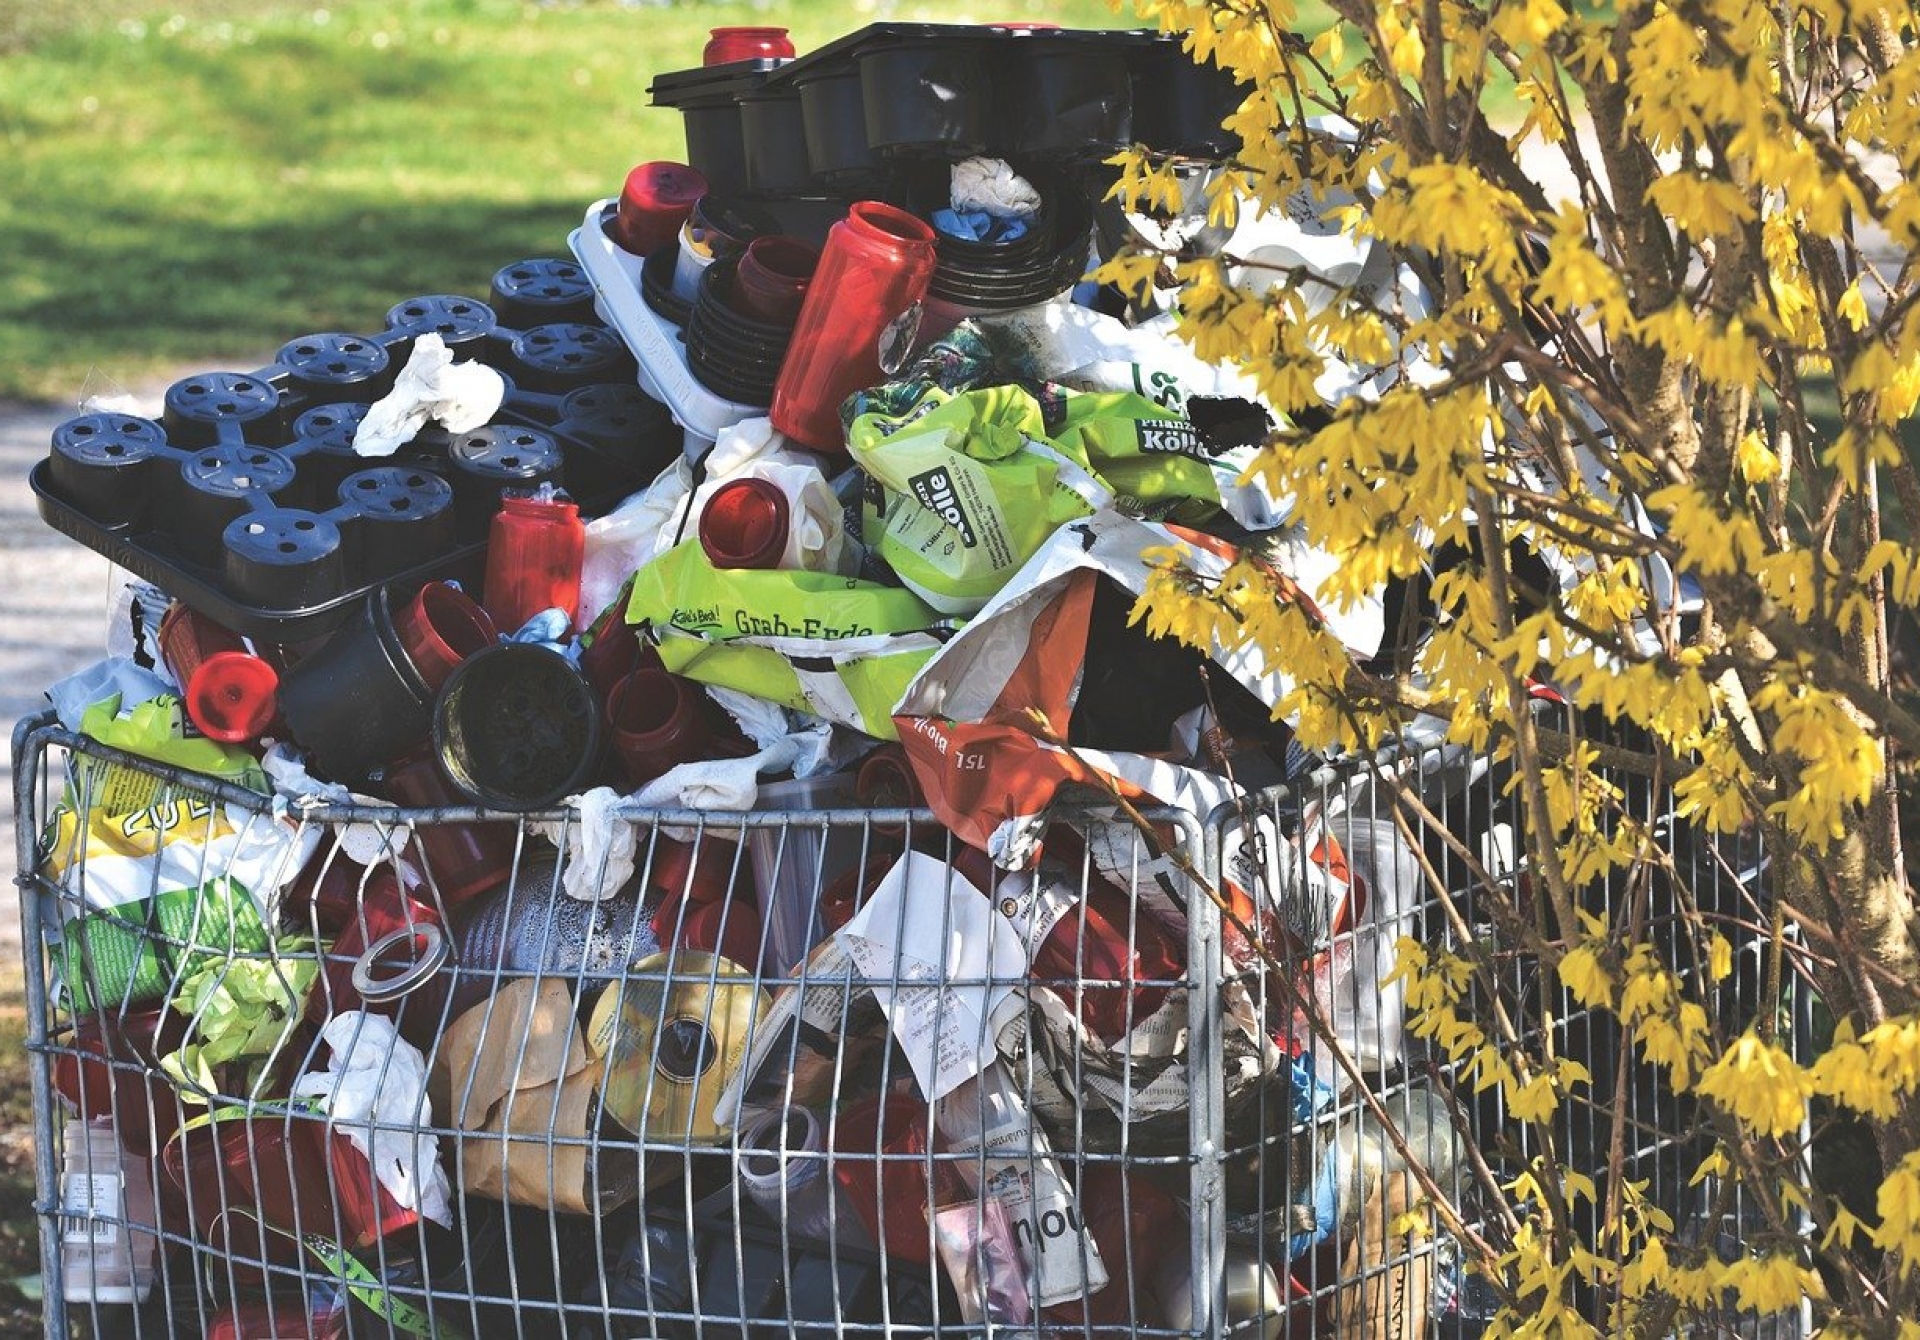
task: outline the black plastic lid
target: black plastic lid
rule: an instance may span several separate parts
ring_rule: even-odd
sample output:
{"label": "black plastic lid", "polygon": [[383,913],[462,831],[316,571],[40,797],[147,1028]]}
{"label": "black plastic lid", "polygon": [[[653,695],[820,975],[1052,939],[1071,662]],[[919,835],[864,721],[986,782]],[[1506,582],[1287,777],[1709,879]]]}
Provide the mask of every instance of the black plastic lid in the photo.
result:
{"label": "black plastic lid", "polygon": [[678,108],[710,102],[730,103],[741,94],[755,89],[774,71],[793,62],[777,58],[757,57],[752,59],[658,74],[648,88],[648,94],[654,106]]}

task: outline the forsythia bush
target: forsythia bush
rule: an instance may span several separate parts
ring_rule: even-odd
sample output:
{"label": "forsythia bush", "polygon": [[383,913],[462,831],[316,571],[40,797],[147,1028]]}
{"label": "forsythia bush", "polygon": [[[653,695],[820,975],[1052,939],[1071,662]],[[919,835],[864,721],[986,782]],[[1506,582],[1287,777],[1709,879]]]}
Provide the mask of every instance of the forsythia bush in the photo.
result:
{"label": "forsythia bush", "polygon": [[[1240,366],[1285,418],[1256,466],[1308,540],[1336,554],[1348,598],[1414,582],[1427,623],[1400,664],[1358,666],[1251,561],[1202,587],[1169,554],[1142,611],[1152,626],[1198,644],[1263,643],[1300,677],[1285,710],[1310,748],[1372,748],[1422,710],[1448,719],[1450,738],[1505,759],[1521,806],[1525,881],[1485,881],[1478,908],[1557,985],[1524,1021],[1506,1009],[1489,951],[1469,939],[1402,945],[1411,1030],[1454,1061],[1457,1084],[1500,1094],[1508,1124],[1531,1133],[1494,1160],[1480,1208],[1442,1216],[1484,1225],[1468,1255],[1506,1305],[1494,1333],[1673,1332],[1739,1311],[1776,1312],[1809,1300],[1830,1334],[1920,1334],[1920,947],[1898,816],[1903,761],[1920,755],[1920,721],[1896,657],[1904,611],[1920,601],[1920,486],[1899,436],[1920,388],[1920,9],[1860,0],[1637,0],[1573,8],[1551,0],[1336,1],[1304,14],[1289,0],[1139,0],[1139,11],[1247,82],[1230,126],[1244,147],[1224,163],[1125,155],[1117,193],[1144,212],[1205,192],[1213,224],[1305,201],[1348,233],[1376,238],[1417,271],[1427,300],[1413,304],[1200,246],[1116,256],[1103,278],[1172,299],[1195,352]],[[1723,1210],[1740,1191],[1740,1233],[1701,1233],[1621,1158],[1595,1169],[1565,1157],[1566,1112],[1617,1123],[1615,1152],[1641,1142],[1609,1076],[1555,1054],[1553,1015],[1581,1008],[1616,1021],[1626,1065],[1648,1069],[1683,1105],[1699,1157],[1675,1180]],[[1683,830],[1755,852],[1743,902],[1701,902],[1673,850]],[[1820,1003],[1821,1046],[1796,1053],[1782,1006],[1797,981]],[[1822,1145],[1841,1125],[1864,1134],[1878,1166],[1833,1176]],[[1330,399],[1322,374],[1340,364],[1399,372]],[[1530,709],[1542,683],[1571,704],[1554,725]],[[1672,797],[1657,820],[1627,798],[1632,789]],[[1744,955],[1753,986],[1730,989]]]}

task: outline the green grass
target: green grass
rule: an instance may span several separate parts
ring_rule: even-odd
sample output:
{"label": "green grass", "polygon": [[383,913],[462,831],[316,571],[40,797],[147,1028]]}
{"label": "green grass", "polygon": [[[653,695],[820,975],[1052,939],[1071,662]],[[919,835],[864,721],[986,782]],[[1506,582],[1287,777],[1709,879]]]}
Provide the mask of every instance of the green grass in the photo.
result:
{"label": "green grass", "polygon": [[949,21],[1030,17],[1089,27],[1133,24],[1100,0],[998,0],[978,14],[958,4],[843,4],[814,0],[764,4],[513,3],[509,0],[345,0],[293,5],[274,0],[0,0],[0,319],[0,396],[71,399],[86,390],[190,363],[214,368],[257,357],[310,330],[375,328],[392,302],[421,292],[483,292],[494,269],[521,256],[560,254],[589,202],[614,192],[633,163],[683,154],[679,114],[649,106],[645,88],[655,74],[696,65],[710,26],[744,22],[785,24],[802,51],[877,19]]}

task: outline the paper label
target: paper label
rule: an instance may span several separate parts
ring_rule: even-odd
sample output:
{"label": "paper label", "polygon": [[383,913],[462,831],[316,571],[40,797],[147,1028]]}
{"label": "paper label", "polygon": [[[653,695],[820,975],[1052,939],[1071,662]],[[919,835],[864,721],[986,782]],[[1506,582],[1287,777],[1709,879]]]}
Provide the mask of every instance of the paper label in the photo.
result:
{"label": "paper label", "polygon": [[110,1246],[118,1240],[120,1232],[119,1218],[122,1212],[123,1179],[119,1173],[95,1173],[91,1174],[66,1174],[62,1180],[60,1227],[63,1242],[81,1245]]}

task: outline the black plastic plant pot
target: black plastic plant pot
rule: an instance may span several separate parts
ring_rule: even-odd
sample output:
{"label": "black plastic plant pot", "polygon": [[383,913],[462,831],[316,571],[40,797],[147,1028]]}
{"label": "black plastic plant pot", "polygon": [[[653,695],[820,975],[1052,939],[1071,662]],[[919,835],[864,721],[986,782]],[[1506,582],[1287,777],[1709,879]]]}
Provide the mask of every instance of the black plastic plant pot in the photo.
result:
{"label": "black plastic plant pot", "polygon": [[1079,283],[1089,265],[1089,247],[1086,232],[1078,231],[1073,242],[1021,268],[1002,272],[974,271],[942,261],[936,268],[928,290],[934,297],[951,304],[975,308],[1008,309],[1045,302]]}
{"label": "black plastic plant pot", "polygon": [[1048,258],[1052,252],[1053,233],[1051,216],[1043,210],[1020,237],[1001,242],[981,241],[959,237],[936,230],[936,248],[940,264],[977,274],[1000,273],[1029,267],[1034,263]]}
{"label": "black plastic plant pot", "polygon": [[711,190],[717,192],[737,192],[747,188],[748,179],[744,128],[738,105],[730,99],[687,104],[681,108],[686,146],[686,163],[705,176]]}
{"label": "black plastic plant pot", "polygon": [[703,387],[725,399],[747,406],[770,406],[780,363],[740,362],[694,338],[688,340],[688,368]]}
{"label": "black plastic plant pot", "polygon": [[171,444],[191,450],[225,440],[271,441],[280,426],[280,395],[268,381],[251,374],[228,372],[208,372],[180,380],[169,387],[164,396],[162,422]]}
{"label": "black plastic plant pot", "polygon": [[557,433],[579,437],[602,449],[622,453],[632,453],[636,459],[651,459],[650,448],[657,443],[662,447],[661,468],[681,449],[681,437],[666,406],[641,390],[636,383],[625,383],[584,386],[566,394],[558,405]]}
{"label": "black plastic plant pot", "polygon": [[508,425],[490,425],[453,439],[446,454],[451,465],[458,533],[462,541],[486,538],[504,489],[530,489],[545,481],[563,485],[563,456],[560,446],[550,434],[537,429]]}
{"label": "black plastic plant pot", "polygon": [[436,333],[449,348],[458,351],[479,345],[494,334],[498,325],[496,315],[490,307],[477,299],[456,295],[423,295],[394,305],[386,315],[386,327],[413,340],[426,333]]}
{"label": "black plastic plant pot", "polygon": [[634,377],[636,370],[631,353],[619,335],[604,325],[573,322],[559,322],[526,329],[515,336],[510,345],[517,385],[533,392],[560,393],[582,386]]}
{"label": "black plastic plant pot", "polygon": [[692,305],[679,297],[672,291],[672,282],[679,252],[678,243],[658,249],[648,256],[642,264],[640,286],[643,301],[656,315],[676,326],[685,326],[690,316]]}
{"label": "black plastic plant pot", "polygon": [[648,90],[654,105],[675,108],[681,111],[686,142],[686,163],[706,177],[710,191],[720,193],[745,189],[747,182],[744,139],[737,99],[756,88],[784,61],[767,58],[752,59],[664,73],[655,77]]}
{"label": "black plastic plant pot", "polygon": [[290,389],[304,400],[354,401],[372,403],[391,389],[395,372],[385,348],[364,336],[336,333],[318,333],[288,342],[276,353],[275,362],[289,373]]}
{"label": "black plastic plant pot", "polygon": [[748,359],[771,357],[777,362],[784,354],[794,328],[791,323],[777,324],[745,314],[727,296],[732,290],[738,265],[738,257],[730,257],[711,264],[702,274],[698,299],[694,305],[688,329],[688,342],[698,337],[719,348],[735,352]]}
{"label": "black plastic plant pot", "polygon": [[276,508],[244,514],[229,523],[223,535],[223,574],[227,590],[244,603],[265,609],[294,610],[314,607],[339,595],[348,586],[342,533],[332,520],[309,511]]}
{"label": "black plastic plant pot", "polygon": [[293,423],[293,442],[300,452],[293,498],[297,505],[322,511],[331,509],[338,501],[338,484],[348,476],[367,467],[368,461],[353,450],[354,438],[369,406],[350,402],[335,402],[315,406],[301,414]]}
{"label": "black plastic plant pot", "polygon": [[441,557],[456,547],[458,540],[453,488],[445,480],[432,473],[402,465],[385,465],[357,471],[342,481],[338,488],[339,503],[351,512],[341,523],[351,579],[356,583],[376,581]]}
{"label": "black plastic plant pot", "polygon": [[1095,161],[1106,158],[1132,141],[1132,89],[1126,50],[1116,45],[1084,43],[1035,34],[1002,44],[1008,59],[996,63],[995,108],[1000,120],[996,141],[1006,152],[1058,160]]}
{"label": "black plastic plant pot", "polygon": [[882,157],[921,156],[958,160],[987,151],[992,90],[982,50],[974,43],[944,39],[909,39],[861,50],[858,55],[868,146]]}
{"label": "black plastic plant pot", "polygon": [[360,781],[385,764],[405,754],[428,738],[434,702],[426,684],[407,659],[395,632],[385,587],[376,587],[353,617],[316,650],[299,661],[282,677],[278,692],[279,705],[292,737],[311,752],[320,768],[332,779],[347,782]]}
{"label": "black plastic plant pot", "polygon": [[581,266],[572,260],[547,257],[523,260],[503,267],[493,275],[489,302],[500,325],[510,329],[520,330],[560,322],[593,322],[595,318],[595,297],[592,285]]}
{"label": "black plastic plant pot", "polygon": [[507,643],[485,649],[464,660],[443,687],[433,708],[432,732],[435,754],[446,775],[461,793],[489,808],[518,812],[546,809],[590,782],[596,770],[600,744],[598,710],[591,689],[578,668],[563,655],[540,645]]}
{"label": "black plastic plant pot", "polygon": [[1182,50],[1178,39],[1162,39],[1136,55],[1132,67],[1133,133],[1137,141],[1156,151],[1212,157],[1230,154],[1239,149],[1239,138],[1223,128],[1223,121],[1236,110],[1252,88],[1216,65],[1197,63]]}
{"label": "black plastic plant pot", "polygon": [[90,414],[67,421],[55,429],[51,439],[50,474],[61,495],[93,519],[105,524],[137,523],[145,514],[154,482],[174,468],[158,454],[168,441],[162,427],[151,420],[126,415]]}
{"label": "black plastic plant pot", "polygon": [[294,461],[266,448],[238,445],[206,447],[181,463],[157,520],[182,553],[196,562],[214,566],[219,562],[224,533],[231,520],[266,504],[269,497],[292,486],[295,476]]}
{"label": "black plastic plant pot", "polygon": [[861,76],[857,67],[847,66],[816,78],[796,81],[800,98],[801,118],[808,165],[814,178],[823,183],[846,186],[876,178],[881,162],[868,145]]}
{"label": "black plastic plant pot", "polygon": [[739,102],[746,182],[750,190],[770,194],[804,193],[812,184],[799,92],[791,87],[765,87],[740,97]]}

